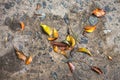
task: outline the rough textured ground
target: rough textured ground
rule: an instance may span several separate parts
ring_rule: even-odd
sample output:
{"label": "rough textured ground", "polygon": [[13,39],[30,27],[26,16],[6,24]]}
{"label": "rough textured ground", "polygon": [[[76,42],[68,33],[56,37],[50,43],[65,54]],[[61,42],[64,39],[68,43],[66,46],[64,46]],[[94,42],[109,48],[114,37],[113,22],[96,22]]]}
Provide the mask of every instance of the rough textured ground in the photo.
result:
{"label": "rough textured ground", "polygon": [[[0,0],[0,80],[120,80],[120,31],[120,0]],[[92,52],[94,56],[92,57],[89,56],[83,53],[77,52],[73,52],[73,58],[74,60],[72,62],[76,68],[72,75],[67,64],[65,63],[66,59],[63,55],[56,53],[52,50],[52,47],[47,39],[47,35],[43,33],[43,32],[40,27],[40,23],[43,23],[56,28],[58,31],[60,36],[58,40],[56,41],[61,41],[65,39],[68,25],[65,23],[63,18],[65,14],[68,14],[70,20],[70,25],[77,36],[79,41],[78,42],[76,46],[77,47],[86,47]],[[86,33],[86,37],[82,35],[83,29],[83,27],[90,24],[88,20],[91,15],[92,10],[93,10],[98,7],[103,9],[106,11],[106,15],[102,18],[98,18],[97,28],[93,33],[87,34]],[[23,51],[25,55],[29,56],[30,55],[36,55],[33,59],[32,63],[29,65],[25,65],[25,63],[17,58],[13,48],[13,45],[19,49],[19,50]],[[91,66],[96,66],[100,68],[103,72],[103,74],[99,75],[90,69],[90,67],[86,64],[88,64]],[[25,24],[25,29],[22,31],[17,31],[20,27],[18,23],[19,21],[23,21]],[[41,6],[39,10],[36,10],[36,6],[38,3],[42,5]],[[111,56],[113,59],[111,62],[107,57],[107,55]],[[36,14],[40,14],[41,16],[37,15],[33,15]],[[80,62],[81,60],[87,63]],[[11,24],[11,20],[13,21]]]}

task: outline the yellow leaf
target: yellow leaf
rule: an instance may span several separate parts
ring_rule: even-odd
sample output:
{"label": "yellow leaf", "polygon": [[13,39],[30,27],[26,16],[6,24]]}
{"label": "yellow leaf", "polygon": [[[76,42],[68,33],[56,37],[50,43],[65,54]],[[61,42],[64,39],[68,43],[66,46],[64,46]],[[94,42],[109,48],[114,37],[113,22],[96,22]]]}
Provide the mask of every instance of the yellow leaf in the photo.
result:
{"label": "yellow leaf", "polygon": [[59,53],[65,56],[66,57],[67,57],[67,53],[63,50]]}
{"label": "yellow leaf", "polygon": [[96,28],[96,26],[86,26],[84,29],[85,31],[89,33],[94,31]]}
{"label": "yellow leaf", "polygon": [[76,43],[75,39],[70,35],[67,35],[66,40],[70,43],[72,47],[74,47]]}
{"label": "yellow leaf", "polygon": [[46,25],[42,24],[39,26],[41,26],[45,33],[47,33],[49,36],[52,35],[53,31],[51,27],[50,27]]}
{"label": "yellow leaf", "polygon": [[53,36],[54,38],[58,38],[59,35],[57,30],[54,28],[53,31]]}
{"label": "yellow leaf", "polygon": [[92,54],[88,49],[84,48],[78,48],[77,52],[78,50],[78,52],[82,52],[86,53],[91,56],[94,56]]}
{"label": "yellow leaf", "polygon": [[58,53],[59,51],[57,46],[53,46],[53,48],[54,52]]}
{"label": "yellow leaf", "polygon": [[29,56],[28,59],[27,59],[25,64],[27,65],[31,63],[32,61],[32,56]]}

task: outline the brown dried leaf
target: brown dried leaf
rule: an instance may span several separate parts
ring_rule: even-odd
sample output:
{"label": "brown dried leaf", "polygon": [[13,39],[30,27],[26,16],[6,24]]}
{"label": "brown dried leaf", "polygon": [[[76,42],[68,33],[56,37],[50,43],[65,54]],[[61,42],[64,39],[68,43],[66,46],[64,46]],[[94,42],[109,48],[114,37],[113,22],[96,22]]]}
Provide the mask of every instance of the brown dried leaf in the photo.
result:
{"label": "brown dried leaf", "polygon": [[96,72],[96,73],[101,74],[103,73],[101,69],[95,66],[92,66],[91,69]]}
{"label": "brown dried leaf", "polygon": [[32,56],[29,56],[26,61],[25,64],[27,65],[31,63],[32,61]]}
{"label": "brown dried leaf", "polygon": [[23,52],[18,50],[18,49],[14,47],[16,53],[18,58],[24,61],[26,60],[26,57]]}
{"label": "brown dried leaf", "polygon": [[102,9],[96,8],[98,9],[93,10],[92,13],[94,15],[98,17],[101,17],[105,15],[105,11]]}
{"label": "brown dried leaf", "polygon": [[65,44],[61,42],[54,42],[54,41],[50,43],[54,46],[63,47],[67,47],[67,44]]}
{"label": "brown dried leaf", "polygon": [[109,60],[112,60],[112,57],[111,56],[107,56]]}
{"label": "brown dried leaf", "polygon": [[75,66],[70,62],[67,63],[71,72],[73,73],[74,69],[75,71]]}

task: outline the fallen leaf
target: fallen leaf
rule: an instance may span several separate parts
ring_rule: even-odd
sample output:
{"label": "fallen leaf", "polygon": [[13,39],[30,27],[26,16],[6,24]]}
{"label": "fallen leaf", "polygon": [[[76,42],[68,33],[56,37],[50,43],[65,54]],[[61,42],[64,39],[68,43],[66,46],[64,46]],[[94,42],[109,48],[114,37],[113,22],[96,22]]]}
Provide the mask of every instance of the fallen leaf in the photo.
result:
{"label": "fallen leaf", "polygon": [[57,39],[59,35],[58,36],[58,32],[54,27],[53,32],[53,36],[48,38],[49,41],[52,41]]}
{"label": "fallen leaf", "polygon": [[74,69],[75,71],[75,67],[71,62],[67,62],[68,65],[71,72],[73,73]]}
{"label": "fallen leaf", "polygon": [[93,10],[92,13],[94,15],[98,17],[101,17],[105,15],[105,11],[102,9],[96,8],[98,9]]}
{"label": "fallen leaf", "polygon": [[52,35],[53,31],[51,27],[50,27],[46,25],[42,24],[39,26],[41,26],[45,33],[47,33],[49,36]]}
{"label": "fallen leaf", "polygon": [[37,3],[36,10],[40,9],[41,6],[40,3]]}
{"label": "fallen leaf", "polygon": [[16,53],[18,58],[24,61],[26,60],[26,57],[23,52],[18,50],[18,49],[14,47]]}
{"label": "fallen leaf", "polygon": [[92,54],[88,49],[84,48],[78,48],[77,52],[78,50],[78,52],[82,52],[86,53],[91,56],[94,56]]}
{"label": "fallen leaf", "polygon": [[64,43],[68,45],[69,47],[70,45],[70,44],[67,40],[63,40],[62,43]]}
{"label": "fallen leaf", "polygon": [[23,22],[20,22],[21,30],[24,30],[25,26]]}
{"label": "fallen leaf", "polygon": [[63,56],[67,57],[67,53],[63,50],[61,50],[60,54],[65,55]]}
{"label": "fallen leaf", "polygon": [[53,41],[52,43],[51,41],[51,45],[61,47],[67,47],[67,44],[65,44],[61,42],[57,42]]}
{"label": "fallen leaf", "polygon": [[49,41],[53,41],[57,39],[58,38],[49,37],[48,39]]}
{"label": "fallen leaf", "polygon": [[85,32],[89,32],[87,33],[93,32],[96,28],[96,26],[87,26],[84,28]]}
{"label": "fallen leaf", "polygon": [[57,46],[53,46],[53,48],[54,52],[59,53],[59,50]]}
{"label": "fallen leaf", "polygon": [[59,35],[57,30],[54,28],[53,31],[53,36],[54,38],[58,38]]}
{"label": "fallen leaf", "polygon": [[109,60],[112,60],[112,57],[111,56],[107,56]]}
{"label": "fallen leaf", "polygon": [[101,69],[95,66],[92,66],[91,69],[99,74],[102,74],[103,73]]}
{"label": "fallen leaf", "polygon": [[29,56],[26,61],[25,64],[27,65],[31,63],[32,61],[32,56]]}
{"label": "fallen leaf", "polygon": [[67,35],[66,39],[71,45],[71,47],[74,47],[76,43],[75,38],[74,40],[73,36],[69,35]]}

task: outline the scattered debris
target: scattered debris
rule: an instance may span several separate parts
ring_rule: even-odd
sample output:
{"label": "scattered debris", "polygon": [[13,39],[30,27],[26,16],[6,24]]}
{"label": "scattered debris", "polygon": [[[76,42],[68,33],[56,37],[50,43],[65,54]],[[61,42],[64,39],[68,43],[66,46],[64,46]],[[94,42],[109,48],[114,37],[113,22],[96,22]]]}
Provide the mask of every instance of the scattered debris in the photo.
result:
{"label": "scattered debris", "polygon": [[84,48],[78,48],[77,52],[78,50],[78,52],[82,52],[86,53],[91,56],[94,56],[92,54],[88,49]]}
{"label": "scattered debris", "polygon": [[106,14],[104,10],[99,8],[96,9],[92,11],[93,12],[91,13],[97,17],[102,17]]}
{"label": "scattered debris", "polygon": [[96,29],[96,26],[87,26],[85,27],[84,28],[85,32],[91,33],[92,32]]}
{"label": "scattered debris", "polygon": [[95,66],[92,66],[91,69],[96,72],[96,73],[101,74],[103,73],[101,69]]}
{"label": "scattered debris", "polygon": [[27,65],[31,63],[32,61],[32,56],[29,56],[26,61],[25,64]]}
{"label": "scattered debris", "polygon": [[71,62],[67,62],[68,65],[71,72],[73,73],[74,69],[75,71],[75,67]]}

